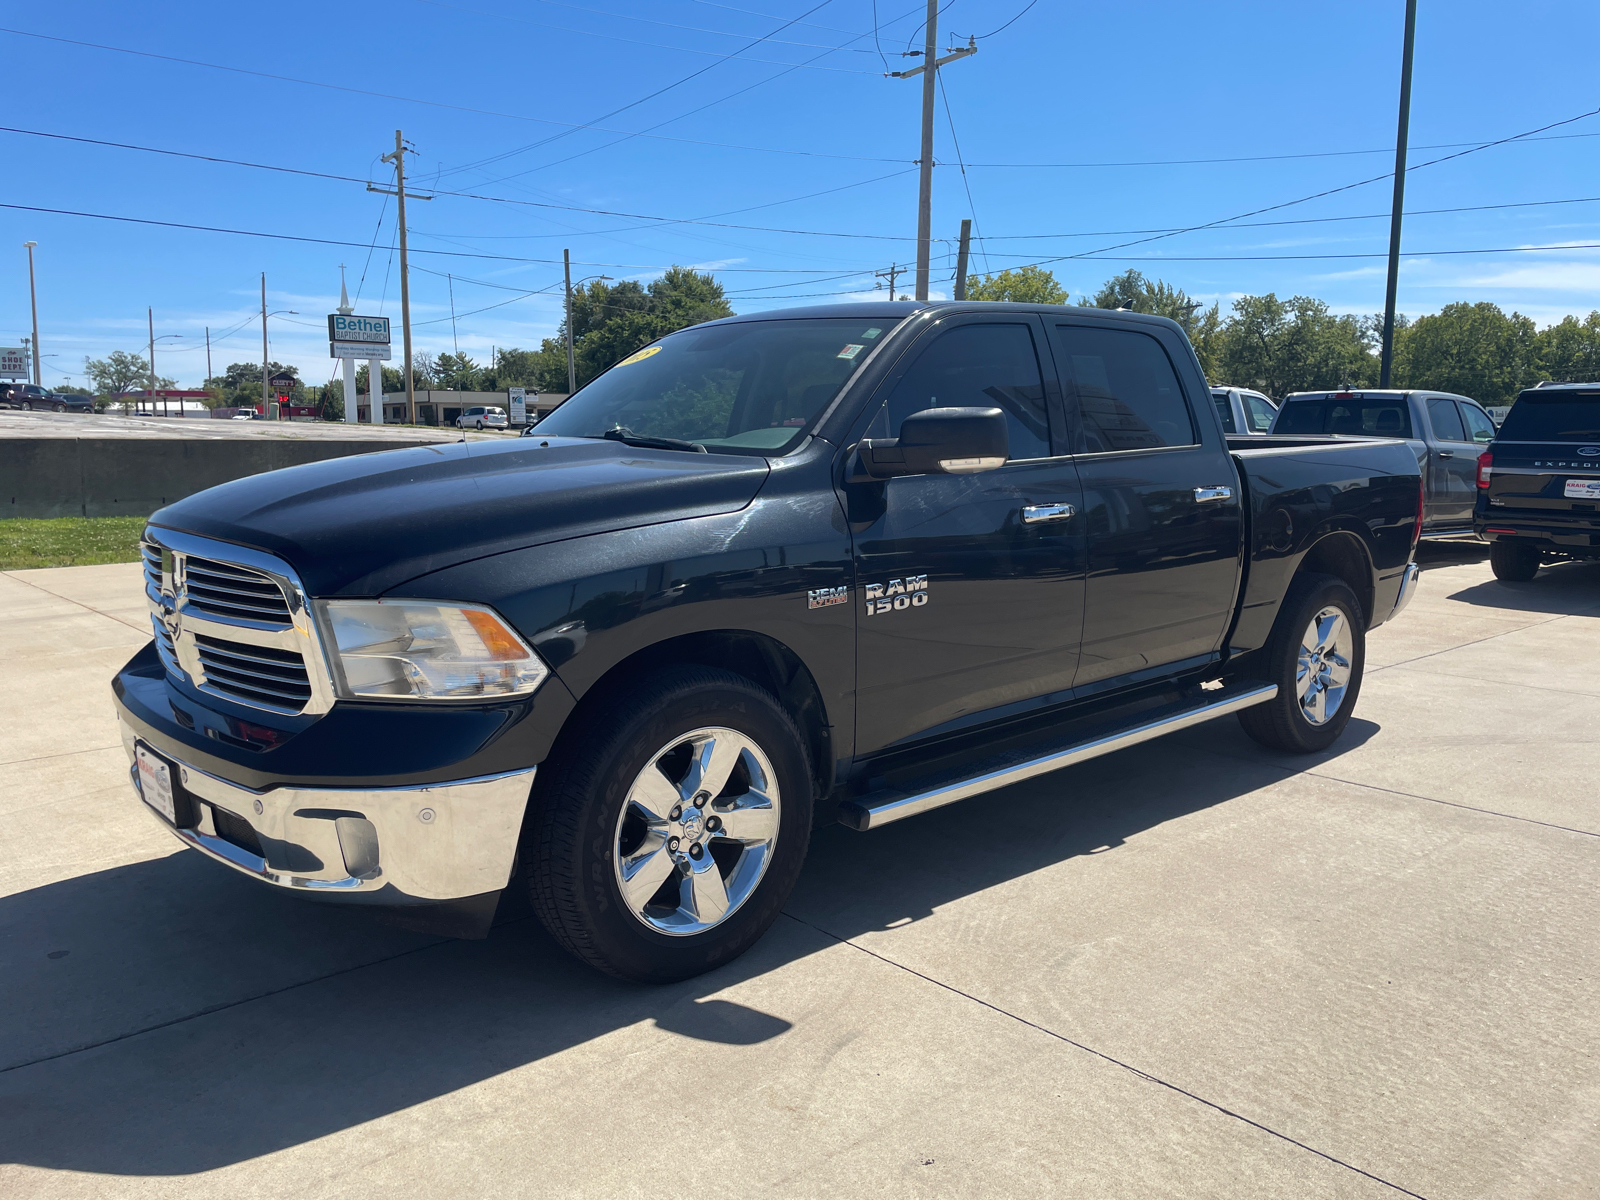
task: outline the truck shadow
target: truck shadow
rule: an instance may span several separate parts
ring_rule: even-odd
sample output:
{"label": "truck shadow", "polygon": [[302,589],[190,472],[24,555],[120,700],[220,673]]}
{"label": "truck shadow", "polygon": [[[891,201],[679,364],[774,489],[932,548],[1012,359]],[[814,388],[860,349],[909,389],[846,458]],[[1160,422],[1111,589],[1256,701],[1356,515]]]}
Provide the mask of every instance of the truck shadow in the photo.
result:
{"label": "truck shadow", "polygon": [[1542,567],[1533,580],[1523,583],[1490,580],[1450,593],[1448,599],[1478,606],[1505,610],[1566,615],[1600,615],[1600,562],[1565,562]]}
{"label": "truck shadow", "polygon": [[[502,923],[485,942],[444,941],[386,929],[362,914],[310,905],[262,889],[187,852],[101,871],[0,899],[0,995],[9,1018],[0,1034],[0,1161],[58,1170],[129,1176],[185,1175],[221,1168],[309,1142],[474,1085],[631,1027],[644,1026],[644,1037],[748,1047],[784,1035],[791,1023],[718,994],[859,934],[919,919],[960,898],[1081,856],[1111,853],[1139,833],[1286,779],[1283,759],[1241,760],[1198,751],[1189,744],[1150,744],[863,835],[836,826],[819,830],[789,911],[748,955],[716,972],[678,985],[645,989],[609,980],[566,957],[531,918]],[[1377,727],[1361,722],[1349,740],[1364,741]]]}

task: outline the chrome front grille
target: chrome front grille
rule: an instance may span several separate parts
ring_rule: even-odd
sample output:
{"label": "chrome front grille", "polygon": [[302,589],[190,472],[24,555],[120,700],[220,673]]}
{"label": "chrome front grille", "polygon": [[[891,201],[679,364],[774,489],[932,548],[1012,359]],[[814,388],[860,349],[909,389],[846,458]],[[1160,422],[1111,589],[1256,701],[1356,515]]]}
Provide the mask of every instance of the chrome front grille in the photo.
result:
{"label": "chrome front grille", "polygon": [[200,635],[195,639],[206,682],[210,687],[245,703],[301,710],[311,697],[311,685],[303,658],[299,653]]}
{"label": "chrome front grille", "polygon": [[291,613],[282,589],[266,575],[252,570],[212,559],[188,555],[184,562],[185,589],[189,608],[224,619],[236,618],[286,626],[291,624]]}
{"label": "chrome front grille", "polygon": [[158,655],[170,673],[202,691],[248,706],[287,714],[320,714],[332,706],[333,688],[304,591],[289,565],[269,555],[151,526],[140,549]]}

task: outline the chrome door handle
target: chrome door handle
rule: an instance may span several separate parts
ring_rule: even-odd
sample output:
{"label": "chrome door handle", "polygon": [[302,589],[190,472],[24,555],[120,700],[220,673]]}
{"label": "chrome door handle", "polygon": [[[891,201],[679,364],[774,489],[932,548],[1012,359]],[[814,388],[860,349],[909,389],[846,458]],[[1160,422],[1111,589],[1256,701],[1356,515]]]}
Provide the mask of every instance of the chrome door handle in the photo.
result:
{"label": "chrome door handle", "polygon": [[1194,492],[1195,500],[1200,503],[1207,502],[1228,500],[1232,498],[1235,492],[1228,486],[1210,486],[1208,487],[1195,487]]}
{"label": "chrome door handle", "polygon": [[1023,522],[1031,524],[1072,519],[1077,512],[1072,504],[1043,504],[1024,506],[1021,511]]}
{"label": "chrome door handle", "polygon": [[1454,456],[1453,452],[1441,450],[1437,452],[1439,458],[1444,459],[1452,459]]}

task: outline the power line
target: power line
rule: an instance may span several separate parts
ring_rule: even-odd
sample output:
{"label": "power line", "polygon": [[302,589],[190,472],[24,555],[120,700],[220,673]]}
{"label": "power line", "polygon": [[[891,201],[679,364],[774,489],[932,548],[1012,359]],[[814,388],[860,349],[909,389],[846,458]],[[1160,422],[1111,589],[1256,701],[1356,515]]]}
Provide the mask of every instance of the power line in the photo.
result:
{"label": "power line", "polygon": [[[293,84],[483,116],[487,116],[559,127],[571,131],[592,129],[598,132],[619,133],[627,132],[583,123],[566,122],[364,89],[210,62],[8,28],[0,26],[0,33],[220,71]],[[628,135],[678,143],[744,151],[857,161],[903,162],[907,160],[730,144],[697,139],[640,133]]]}
{"label": "power line", "polygon": [[992,37],[1008,28],[1038,4],[1038,0],[1031,0],[1028,4],[1019,12],[1009,20],[989,34],[981,35],[971,35],[972,40],[982,40]]}
{"label": "power line", "polygon": [[[935,77],[939,90],[941,100],[945,110],[953,146],[955,150],[962,181],[967,195],[972,222],[975,228],[978,224],[970,183],[962,156],[942,73],[935,70]],[[985,270],[989,269],[987,250],[980,246],[980,252],[984,254]]]}
{"label": "power line", "polygon": [[[721,58],[730,57],[721,52],[669,45],[611,34],[555,25],[502,14],[489,13],[447,3],[442,0],[415,0],[418,3],[475,16],[508,21],[537,28],[616,41],[658,49]],[[818,70],[857,74],[874,74],[873,72],[836,67],[811,67]],[[743,59],[743,61],[772,65],[787,66],[791,64],[775,60]],[[803,43],[782,42],[774,44],[799,45],[810,45]],[[701,29],[696,32],[717,33],[721,31]],[[724,36],[745,37],[749,35],[728,34]],[[607,17],[619,17],[623,15],[606,13]],[[580,11],[599,12],[593,9],[580,9]],[[693,29],[687,26],[671,26],[676,28]],[[649,21],[653,24],[671,24],[663,22]],[[774,39],[759,39],[766,42]],[[551,0],[540,0],[547,3]]]}
{"label": "power line", "polygon": [[[794,24],[802,18],[798,17],[785,22],[765,36],[753,39],[746,46],[722,56],[717,60],[671,83],[596,118],[588,124],[606,120],[634,108],[696,79]],[[575,130],[569,129],[526,146],[447,170],[440,177],[484,166],[570,136]],[[807,16],[830,4],[834,0],[822,0],[800,16]]]}

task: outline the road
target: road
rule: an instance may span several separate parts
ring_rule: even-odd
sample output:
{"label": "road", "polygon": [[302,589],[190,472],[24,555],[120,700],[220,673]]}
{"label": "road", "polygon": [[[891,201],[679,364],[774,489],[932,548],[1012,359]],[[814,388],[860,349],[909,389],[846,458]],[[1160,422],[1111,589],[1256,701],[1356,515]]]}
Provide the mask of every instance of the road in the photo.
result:
{"label": "road", "polygon": [[711,1195],[814,1197],[1579,1197],[1600,1193],[1599,818],[1595,711],[1600,702],[1600,564],[1553,567],[1525,586],[1493,582],[1478,547],[1423,548],[1428,568],[1412,608],[1373,636],[1357,716],[1335,750],[1306,760],[1273,756],[1247,741],[1231,718],[865,835],[834,827],[818,833],[799,890],[771,933],[743,960],[685,985],[648,989],[608,981],[564,957],[527,915],[515,912],[483,942],[438,941],[272,893],[182,850],[140,809],[111,717],[107,678],[148,636],[134,565],[0,574],[0,754],[11,782],[0,804],[0,1191],[11,1200],[76,1196],[519,1197]]}

